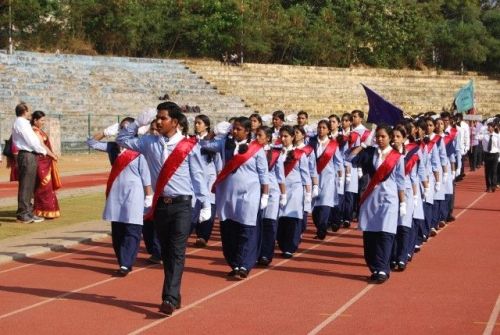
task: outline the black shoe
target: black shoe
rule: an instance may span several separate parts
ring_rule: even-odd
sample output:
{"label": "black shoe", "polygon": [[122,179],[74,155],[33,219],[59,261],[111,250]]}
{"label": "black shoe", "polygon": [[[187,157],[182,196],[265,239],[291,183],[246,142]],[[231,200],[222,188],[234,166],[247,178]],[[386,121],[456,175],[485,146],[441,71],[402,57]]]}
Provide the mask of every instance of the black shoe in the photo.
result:
{"label": "black shoe", "polygon": [[197,238],[195,242],[195,246],[201,248],[203,248],[207,246],[207,241],[205,239],[201,238]]}
{"label": "black shoe", "polygon": [[326,235],[327,234],[319,233],[318,231],[317,235],[316,235],[312,238],[316,240],[321,240],[321,241],[325,239]]}
{"label": "black shoe", "polygon": [[173,315],[171,314],[175,311],[176,307],[173,303],[167,300],[166,300],[164,301],[163,301],[159,308],[159,311],[167,315]]}
{"label": "black shoe", "polygon": [[271,262],[267,257],[260,257],[258,261],[258,264],[264,266],[268,266]]}
{"label": "black shoe", "polygon": [[406,265],[403,261],[399,261],[397,265],[399,271],[404,271],[406,269]]}
{"label": "black shoe", "polygon": [[368,281],[371,282],[375,282],[377,278],[377,273],[372,273],[370,277],[368,277]]}
{"label": "black shoe", "polygon": [[351,224],[350,221],[345,220],[343,223],[343,228],[350,228]]}
{"label": "black shoe", "polygon": [[398,263],[396,261],[392,261],[391,260],[390,265],[391,270],[395,270],[397,267]]}
{"label": "black shoe", "polygon": [[376,280],[375,280],[377,284],[381,284],[385,282],[386,280],[387,282],[388,277],[389,276],[384,273],[377,273],[376,278]]}
{"label": "black shoe", "polygon": [[412,261],[413,256],[408,254],[408,256],[407,261],[410,262]]}
{"label": "black shoe", "polygon": [[446,222],[450,223],[448,222],[453,222],[457,219],[453,216],[451,216],[447,218],[446,221]]}
{"label": "black shoe", "polygon": [[150,263],[155,264],[162,264],[162,259],[157,256],[153,255],[152,255],[146,260]]}
{"label": "black shoe", "polygon": [[340,229],[340,225],[336,223],[332,224],[331,223],[331,228],[332,232],[336,232]]}
{"label": "black shoe", "polygon": [[229,272],[227,274],[228,277],[234,277],[238,274],[239,268],[235,267],[237,268],[235,268]]}
{"label": "black shoe", "polygon": [[283,258],[289,259],[293,257],[293,254],[289,252],[283,252],[282,255]]}
{"label": "black shoe", "polygon": [[120,266],[120,268],[115,271],[115,275],[120,277],[124,277],[128,275],[129,274],[131,270],[128,268],[124,266]]}
{"label": "black shoe", "polygon": [[417,253],[421,251],[421,246],[420,245],[416,245],[414,248],[414,253]]}
{"label": "black shoe", "polygon": [[250,272],[246,269],[242,267],[242,268],[239,269],[238,274],[239,278],[242,279],[246,279],[248,277],[249,273]]}

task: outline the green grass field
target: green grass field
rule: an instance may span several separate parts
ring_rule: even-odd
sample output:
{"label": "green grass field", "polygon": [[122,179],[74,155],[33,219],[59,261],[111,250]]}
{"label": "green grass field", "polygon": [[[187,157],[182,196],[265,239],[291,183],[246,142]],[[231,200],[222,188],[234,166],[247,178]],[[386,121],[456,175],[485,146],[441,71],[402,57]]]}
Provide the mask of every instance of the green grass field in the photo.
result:
{"label": "green grass field", "polygon": [[7,238],[55,228],[76,223],[101,219],[105,199],[103,192],[79,196],[67,197],[59,200],[59,204],[61,209],[61,217],[51,220],[46,220],[41,223],[35,223],[29,224],[17,223],[15,214],[17,206],[0,207],[0,240]]}

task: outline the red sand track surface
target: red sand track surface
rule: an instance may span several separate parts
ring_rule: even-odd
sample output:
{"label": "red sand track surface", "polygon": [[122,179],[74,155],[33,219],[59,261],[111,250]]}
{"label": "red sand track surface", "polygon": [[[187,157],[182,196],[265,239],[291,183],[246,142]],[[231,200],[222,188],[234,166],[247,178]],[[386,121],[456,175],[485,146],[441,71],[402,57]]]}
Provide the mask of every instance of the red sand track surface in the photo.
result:
{"label": "red sand track surface", "polygon": [[146,254],[141,253],[134,271],[124,279],[110,276],[116,265],[109,240],[82,245],[70,250],[52,253],[7,264],[0,267],[0,334],[96,334],[352,334],[500,334],[498,315],[500,308],[500,243],[500,193],[484,193],[482,175],[471,173],[459,184],[455,213],[458,218],[427,243],[403,273],[392,273],[390,280],[382,285],[367,284],[366,277],[368,273],[363,260],[361,233],[353,229],[342,230],[337,234],[330,234],[322,244],[312,240],[313,230],[309,229],[297,254],[291,261],[276,257],[271,268],[256,268],[245,281],[230,281],[224,276],[229,269],[223,260],[218,233],[206,249],[189,248],[182,288],[183,307],[167,318],[158,313],[163,272],[159,266],[145,265]]}
{"label": "red sand track surface", "polygon": [[[66,176],[61,177],[62,186],[61,190],[71,189],[101,185],[106,184],[109,172],[105,172],[103,173],[98,173],[78,175]],[[5,197],[16,197],[18,189],[18,182],[0,182],[0,198]]]}

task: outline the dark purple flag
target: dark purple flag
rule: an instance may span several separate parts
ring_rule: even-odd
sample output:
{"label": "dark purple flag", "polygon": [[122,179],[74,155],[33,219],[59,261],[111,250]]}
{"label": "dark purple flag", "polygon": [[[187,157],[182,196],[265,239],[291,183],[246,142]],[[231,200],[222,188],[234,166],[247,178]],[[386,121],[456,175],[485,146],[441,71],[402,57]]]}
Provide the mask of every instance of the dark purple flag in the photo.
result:
{"label": "dark purple flag", "polygon": [[365,90],[368,100],[369,106],[369,110],[367,120],[368,123],[380,124],[383,123],[394,126],[398,123],[404,119],[402,110],[387,101],[366,86],[361,84]]}

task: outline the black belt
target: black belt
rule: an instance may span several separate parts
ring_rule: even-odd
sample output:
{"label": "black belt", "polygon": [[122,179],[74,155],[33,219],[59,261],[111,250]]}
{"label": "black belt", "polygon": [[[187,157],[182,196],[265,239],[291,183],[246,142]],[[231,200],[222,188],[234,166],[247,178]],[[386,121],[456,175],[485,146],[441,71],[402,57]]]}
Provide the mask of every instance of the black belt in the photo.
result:
{"label": "black belt", "polygon": [[34,152],[25,150],[19,150],[19,153],[30,153],[35,155],[38,153]]}
{"label": "black belt", "polygon": [[164,196],[159,197],[159,201],[164,203],[167,204],[172,204],[185,202],[189,201],[190,203],[192,199],[192,196],[190,195],[179,195],[181,196],[171,197],[162,197]]}

